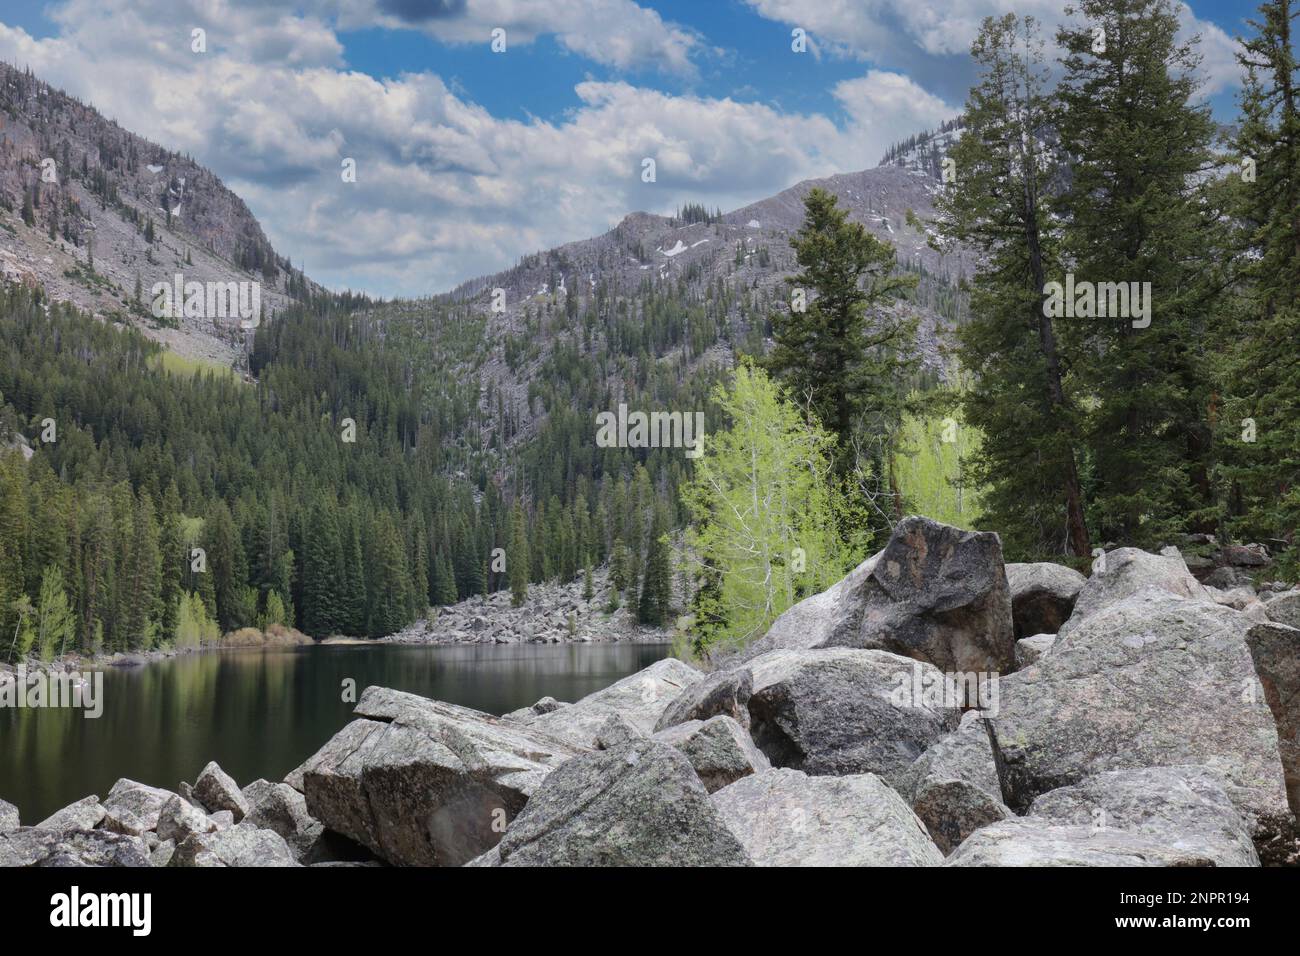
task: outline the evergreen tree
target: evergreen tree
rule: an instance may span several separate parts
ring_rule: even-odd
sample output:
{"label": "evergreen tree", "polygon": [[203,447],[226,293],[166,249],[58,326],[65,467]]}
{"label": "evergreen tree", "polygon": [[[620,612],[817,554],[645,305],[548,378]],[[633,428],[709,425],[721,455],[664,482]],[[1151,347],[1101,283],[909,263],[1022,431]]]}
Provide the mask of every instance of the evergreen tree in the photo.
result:
{"label": "evergreen tree", "polygon": [[668,620],[671,607],[671,580],[672,576],[670,546],[658,512],[652,521],[644,576],[642,581],[638,611],[638,620],[642,625],[660,626]]}
{"label": "evergreen tree", "polygon": [[1054,171],[1045,160],[1041,139],[1050,129],[1051,110],[1037,21],[1009,14],[999,19],[986,18],[970,52],[981,74],[966,103],[966,131],[950,151],[957,181],[945,186],[937,201],[943,235],[978,249],[983,256],[971,296],[971,319],[958,329],[959,357],[971,380],[962,397],[965,422],[984,436],[974,463],[974,482],[988,488],[983,500],[984,517],[998,529],[1009,552],[1026,556],[1089,555],[1089,539],[1074,444],[1079,412],[1066,395],[1055,325],[1043,307],[1047,274],[1060,272],[1059,244],[1051,231],[1044,198]]}
{"label": "evergreen tree", "polygon": [[1242,117],[1234,144],[1243,164],[1240,176],[1233,177],[1235,219],[1241,223],[1239,289],[1231,324],[1221,339],[1226,345],[1219,378],[1226,397],[1219,430],[1219,445],[1227,462],[1224,470],[1226,521],[1220,532],[1255,540],[1294,531],[1300,524],[1300,425],[1294,410],[1300,407],[1300,373],[1291,348],[1279,344],[1300,342],[1300,106],[1300,68],[1295,50],[1294,25],[1300,13],[1296,0],[1267,0],[1260,7],[1254,35],[1242,40],[1238,58],[1246,73],[1240,100]]}
{"label": "evergreen tree", "polygon": [[[905,405],[907,375],[914,364],[915,321],[885,312],[883,305],[916,282],[915,277],[894,275],[894,248],[871,235],[861,223],[850,222],[834,195],[816,187],[805,197],[805,220],[791,243],[801,271],[788,281],[792,287],[792,304],[801,293],[805,304],[772,314],[774,344],[766,365],[799,401],[807,401],[812,412],[836,438],[835,473],[842,481],[861,468],[874,475],[878,483],[886,478],[893,445]],[[880,496],[892,493],[878,485],[875,490]]]}
{"label": "evergreen tree", "polygon": [[[1080,0],[1081,25],[1060,30],[1057,40],[1065,50],[1059,129],[1071,157],[1071,184],[1058,205],[1064,220],[1064,251],[1077,283],[1150,283],[1149,315],[1135,317],[1133,305],[1093,315],[1086,304],[1064,328],[1079,389],[1093,401],[1082,432],[1090,450],[1092,520],[1100,538],[1153,547],[1183,527],[1213,521],[1209,427],[1210,383],[1204,357],[1221,274],[1215,262],[1222,244],[1209,217],[1204,172],[1212,166],[1210,107],[1197,101],[1195,41],[1179,40],[1179,20],[1170,0]],[[1104,50],[1096,45],[1097,30],[1104,31]]]}
{"label": "evergreen tree", "polygon": [[512,607],[520,607],[525,603],[531,567],[528,539],[522,512],[517,505],[512,514],[512,530],[510,547],[507,552],[507,571],[510,583]]}
{"label": "evergreen tree", "polygon": [[303,573],[303,629],[311,636],[321,638],[341,632],[343,616],[343,553],[336,512],[333,502],[320,498],[313,505],[310,521],[311,533],[306,542]]}

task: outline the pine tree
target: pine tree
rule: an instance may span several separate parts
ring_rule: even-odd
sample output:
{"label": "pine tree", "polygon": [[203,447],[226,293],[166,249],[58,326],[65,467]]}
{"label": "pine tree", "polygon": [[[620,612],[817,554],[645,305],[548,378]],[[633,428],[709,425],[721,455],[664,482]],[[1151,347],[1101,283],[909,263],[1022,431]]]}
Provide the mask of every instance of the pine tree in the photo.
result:
{"label": "pine tree", "polygon": [[816,187],[805,197],[805,220],[791,241],[801,272],[789,280],[794,304],[802,294],[804,305],[772,314],[774,344],[766,366],[798,401],[806,401],[820,422],[836,437],[835,474],[842,480],[866,465],[879,481],[884,481],[904,407],[905,377],[915,362],[911,345],[915,337],[915,321],[890,314],[882,308],[889,300],[916,283],[915,277],[894,275],[894,248],[871,235],[861,223],[850,222],[834,195]]}
{"label": "pine tree", "polygon": [[1089,555],[1089,539],[1074,444],[1079,415],[1065,391],[1055,324],[1043,309],[1046,274],[1059,272],[1058,243],[1050,228],[1044,198],[1054,171],[1045,161],[1040,138],[1048,132],[1051,114],[1037,21],[1009,14],[999,19],[986,18],[970,52],[981,74],[966,103],[966,131],[949,152],[957,177],[937,198],[942,234],[979,250],[984,255],[971,296],[971,319],[958,329],[959,357],[971,380],[962,397],[965,422],[984,437],[974,464],[974,482],[987,488],[983,501],[984,520],[998,529],[1009,552],[1026,556]]}
{"label": "pine tree", "polygon": [[[1241,175],[1233,178],[1235,219],[1242,224],[1240,288],[1232,323],[1221,340],[1227,344],[1219,378],[1225,399],[1218,440],[1227,463],[1224,469],[1226,525],[1221,531],[1254,540],[1291,534],[1300,524],[1300,425],[1294,410],[1300,406],[1300,373],[1290,348],[1279,344],[1300,342],[1300,103],[1300,68],[1295,51],[1295,22],[1300,16],[1297,0],[1267,0],[1260,7],[1254,35],[1243,40],[1238,59],[1247,74],[1240,98],[1242,115],[1235,143],[1243,165]],[[1293,553],[1287,563],[1297,564]]]}
{"label": "pine tree", "polygon": [[57,565],[49,565],[42,576],[36,613],[36,642],[41,659],[48,662],[54,659],[56,651],[60,657],[65,653],[68,640],[75,635],[75,615],[67,600],[62,572]]}
{"label": "pine tree", "polygon": [[638,610],[638,622],[644,625],[659,626],[667,621],[671,610],[672,582],[670,547],[660,516],[657,511],[652,521],[644,577],[642,582]]}
{"label": "pine tree", "polygon": [[[1079,0],[1082,25],[1060,30],[1057,40],[1065,50],[1059,131],[1071,158],[1071,184],[1057,206],[1064,220],[1064,254],[1078,283],[1151,283],[1147,317],[1134,316],[1135,308],[1093,316],[1085,306],[1063,329],[1078,386],[1094,403],[1081,429],[1090,451],[1091,511],[1100,538],[1151,547],[1213,517],[1208,411],[1210,400],[1206,333],[1216,306],[1215,288],[1223,283],[1216,263],[1222,244],[1204,210],[1210,208],[1202,173],[1213,164],[1209,146],[1214,129],[1207,105],[1197,102],[1195,42],[1179,40],[1179,20],[1170,0]],[[1099,29],[1104,32],[1104,50],[1096,44]]]}
{"label": "pine tree", "polygon": [[511,543],[507,553],[507,571],[510,583],[512,607],[520,607],[526,602],[531,565],[528,538],[522,511],[517,505],[513,511]]}
{"label": "pine tree", "polygon": [[306,539],[304,554],[302,619],[304,631],[313,637],[322,638],[341,632],[343,616],[343,583],[341,576],[343,565],[343,554],[335,503],[322,498],[313,503],[309,524],[310,532]]}

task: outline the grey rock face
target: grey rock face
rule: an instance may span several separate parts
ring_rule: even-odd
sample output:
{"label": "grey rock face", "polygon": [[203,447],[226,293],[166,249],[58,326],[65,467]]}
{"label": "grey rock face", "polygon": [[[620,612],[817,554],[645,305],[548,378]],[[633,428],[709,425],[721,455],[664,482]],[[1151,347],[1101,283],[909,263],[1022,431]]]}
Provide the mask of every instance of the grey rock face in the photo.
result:
{"label": "grey rock face", "polygon": [[98,826],[105,816],[105,811],[97,796],[91,795],[62,809],[36,825],[38,828],[54,830],[93,829]]}
{"label": "grey rock face", "polygon": [[1292,590],[1275,595],[1267,604],[1267,614],[1269,619],[1277,623],[1300,628],[1300,590]]}
{"label": "grey rock face", "polygon": [[1037,634],[1017,641],[1015,651],[1016,669],[1020,670],[1033,663],[1053,647],[1057,639],[1055,634]]}
{"label": "grey rock face", "polygon": [[1040,634],[1056,634],[1070,615],[1080,591],[1086,582],[1086,578],[1074,569],[1054,563],[1012,563],[1006,565],[1006,573],[1011,595],[1015,637],[1021,639]]}
{"label": "grey rock face", "polygon": [[156,868],[161,868],[169,865],[175,851],[175,843],[169,840],[161,842],[150,851],[149,859],[152,866]]}
{"label": "grey rock face", "polygon": [[708,792],[712,793],[743,777],[770,768],[769,760],[754,744],[747,730],[730,716],[718,715],[705,721],[695,720],[675,725],[654,735],[655,740],[674,746],[685,754]]}
{"label": "grey rock face", "polygon": [[711,802],[758,866],[928,866],[940,864],[943,859],[919,820],[894,790],[873,774],[832,777],[812,777],[791,769],[770,769],[742,779],[712,794]]}
{"label": "grey rock face", "polygon": [[596,749],[608,750],[626,743],[642,739],[647,736],[641,730],[630,723],[627,718],[618,713],[611,713],[605,720],[597,734],[596,743]]}
{"label": "grey rock face", "polygon": [[1259,599],[1253,589],[1249,587],[1240,587],[1229,590],[1221,590],[1207,585],[1206,591],[1214,602],[1243,611],[1251,606],[1260,603]]}
{"label": "grey rock face", "polygon": [[1095,562],[1093,572],[1080,591],[1071,616],[1057,632],[1062,637],[1100,610],[1150,588],[1163,591],[1175,597],[1199,601],[1211,601],[1210,595],[1188,570],[1185,561],[1173,548],[1169,554],[1154,554],[1135,548],[1121,548],[1106,553]]}
{"label": "grey rock face", "polygon": [[1012,815],[1003,802],[995,756],[983,718],[978,712],[969,711],[964,714],[957,730],[937,741],[916,760],[903,776],[899,788],[925,826],[931,838],[944,854],[950,853],[974,831]]}
{"label": "grey rock face", "polygon": [[43,827],[29,827],[0,835],[0,867],[68,866],[115,867],[145,867],[150,865],[149,856],[144,843],[139,838],[102,830],[74,828],[54,829]]}
{"label": "grey rock face", "polygon": [[1014,635],[1010,596],[997,534],[964,531],[914,515],[898,523],[885,550],[869,559],[829,590],[802,602],[783,614],[741,660],[748,660],[773,649],[803,649],[835,646],[885,650],[930,663],[945,671],[1008,672],[1014,667]]}
{"label": "grey rock face", "polygon": [[181,842],[193,833],[205,833],[214,830],[215,826],[204,812],[177,795],[173,795],[161,808],[156,829],[158,839],[165,841],[170,841],[174,844]]}
{"label": "grey rock face", "polygon": [[743,866],[751,864],[748,855],[709,801],[709,797],[686,757],[676,749],[652,740],[573,758],[549,775],[496,846],[500,866]]}
{"label": "grey rock face", "polygon": [[1085,826],[1060,825],[1034,817],[1021,817],[1002,821],[976,831],[943,864],[952,867],[991,866],[1039,867],[1058,866],[1150,867],[1155,866],[1213,866],[1212,859],[1200,853],[1167,846],[1138,834],[1115,829],[1097,829]]}
{"label": "grey rock face", "polygon": [[234,816],[232,812],[228,810],[221,810],[209,815],[209,819],[215,829],[219,831],[231,828],[235,825]]}
{"label": "grey rock face", "polygon": [[236,823],[242,820],[248,810],[248,806],[237,783],[214,761],[208,763],[200,774],[194,785],[194,796],[210,812],[228,811],[232,813]]}
{"label": "grey rock face", "polygon": [[616,714],[624,718],[644,735],[650,735],[666,708],[689,687],[703,678],[699,671],[674,658],[666,658],[564,708],[523,720],[528,727],[567,742],[574,748],[595,749],[599,733],[609,717]]}
{"label": "grey rock face", "polygon": [[833,635],[826,645],[882,649],[930,663],[947,672],[1009,672],[1014,666],[1014,633],[1010,595],[997,534],[964,531],[920,517],[908,517],[897,525],[889,542],[864,583],[862,619],[855,635],[842,632]]}
{"label": "grey rock face", "polygon": [[570,705],[566,702],[561,702],[550,696],[545,696],[530,706],[516,710],[503,715],[504,718],[521,720],[553,712]]}
{"label": "grey rock face", "polygon": [[1300,814],[1300,629],[1277,623],[1254,623],[1246,638],[1263,691],[1264,698],[1274,718],[1278,736],[1279,753],[1285,776],[1289,804],[1293,813]]}
{"label": "grey rock face", "polygon": [[1208,602],[1188,600],[1155,588],[1095,610],[1056,642],[1052,652],[1022,671],[1001,679],[999,712],[991,721],[1003,771],[1003,789],[1013,810],[1026,811],[1033,798],[1103,771],[1199,763],[1223,775],[1232,802],[1252,821],[1287,810],[1276,733],[1245,638],[1252,623],[1237,611]]}
{"label": "grey rock face", "polygon": [[0,800],[0,834],[7,833],[19,828],[20,824],[20,815],[17,807],[3,800]]}
{"label": "grey rock face", "polygon": [[1203,583],[1208,586],[1229,591],[1242,587],[1249,587],[1251,583],[1251,574],[1229,566],[1223,566],[1215,569],[1203,579]]}
{"label": "grey rock face", "polygon": [[1144,837],[1173,850],[1208,859],[1218,866],[1259,866],[1259,861],[1252,841],[1250,828],[1230,800],[1219,777],[1201,766],[1146,768],[1102,773],[1073,786],[1054,790],[1035,799],[1029,815],[1059,824],[1118,830]]}
{"label": "grey rock face", "polygon": [[749,703],[752,739],[774,766],[795,768],[812,775],[880,774],[891,782],[936,740],[959,725],[960,709],[933,705],[913,694],[918,675],[933,687],[943,676],[931,665],[878,650],[829,648],[813,650],[777,650],[751,661],[755,688]]}
{"label": "grey rock face", "polygon": [[283,837],[300,861],[311,857],[324,831],[322,824],[311,817],[307,810],[305,797],[287,785],[282,783],[271,785],[261,793],[245,818],[245,822],[259,828],[272,830]]}
{"label": "grey rock face", "polygon": [[104,817],[101,825],[106,829],[127,835],[141,836],[144,832],[157,829],[162,809],[174,795],[168,791],[146,785],[123,777],[116,782],[103,803]]}
{"label": "grey rock face", "polygon": [[400,865],[459,865],[486,851],[499,839],[503,825],[518,814],[546,775],[580,751],[533,728],[468,709],[374,686],[365,690],[355,712],[363,718],[347,725],[295,774],[302,780],[307,812],[329,829],[355,840],[389,863]]}
{"label": "grey rock face", "polygon": [[299,865],[288,845],[277,833],[243,822],[228,829],[208,834],[192,834],[177,846],[169,862],[171,867],[290,867]]}
{"label": "grey rock face", "polygon": [[731,669],[714,671],[685,689],[664,711],[657,722],[655,730],[662,731],[674,725],[694,720],[705,721],[717,715],[726,715],[747,729],[749,722],[748,702],[753,693],[753,672],[747,667],[737,667]]}

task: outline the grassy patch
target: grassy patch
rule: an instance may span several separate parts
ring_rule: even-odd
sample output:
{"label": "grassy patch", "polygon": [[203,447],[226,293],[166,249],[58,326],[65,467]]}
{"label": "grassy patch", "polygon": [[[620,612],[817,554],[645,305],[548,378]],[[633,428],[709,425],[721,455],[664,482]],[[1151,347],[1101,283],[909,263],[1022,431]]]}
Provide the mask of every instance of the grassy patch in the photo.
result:
{"label": "grassy patch", "polygon": [[237,373],[231,368],[223,364],[209,360],[184,356],[164,348],[154,359],[155,366],[175,375],[188,377],[210,372],[219,378],[228,378],[232,380],[239,380]]}

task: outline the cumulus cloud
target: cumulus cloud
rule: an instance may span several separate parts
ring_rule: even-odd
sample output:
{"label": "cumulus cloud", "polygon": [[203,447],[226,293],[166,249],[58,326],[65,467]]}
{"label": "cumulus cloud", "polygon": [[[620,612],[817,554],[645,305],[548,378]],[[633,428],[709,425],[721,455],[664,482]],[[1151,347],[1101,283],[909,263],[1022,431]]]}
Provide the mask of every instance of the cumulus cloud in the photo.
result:
{"label": "cumulus cloud", "polygon": [[[889,143],[955,114],[956,108],[899,73],[873,69],[832,89],[842,116],[787,112],[764,104],[695,95],[675,95],[622,80],[588,80],[576,86],[577,106],[554,120],[497,117],[431,72],[380,79],[342,66],[336,34],[344,12],[321,0],[295,14],[234,0],[181,0],[152,9],[144,2],[72,0],[55,12],[62,34],[42,41],[0,24],[0,57],[27,66],[133,130],[208,165],[248,202],[277,248],[325,284],[387,295],[415,295],[444,290],[473,277],[510,266],[522,255],[599,233],[635,209],[666,213],[688,201],[734,209],[805,179],[874,165]],[[401,17],[424,28],[461,21],[475,3],[376,0],[372,16]],[[188,49],[191,25],[207,28],[210,54],[197,57]],[[641,182],[641,162],[649,156],[657,163],[657,182]],[[521,17],[534,5],[501,1],[494,9]],[[344,158],[356,160],[357,183],[344,183],[340,174]]]}
{"label": "cumulus cloud", "polygon": [[[1066,4],[1058,0],[825,0],[811,5],[804,0],[746,0],[750,7],[766,19],[807,29],[821,41],[824,48],[837,54],[912,72],[925,68],[927,75],[943,73],[946,58],[965,57],[984,17],[1002,15],[1009,11],[1032,15],[1044,24],[1048,37],[1066,20]],[[1182,24],[1182,39],[1201,35],[1203,92],[1212,96],[1236,85],[1239,80],[1232,39],[1215,23],[1197,18],[1189,6],[1181,1],[1176,4]],[[966,84],[965,69],[959,82]]]}

